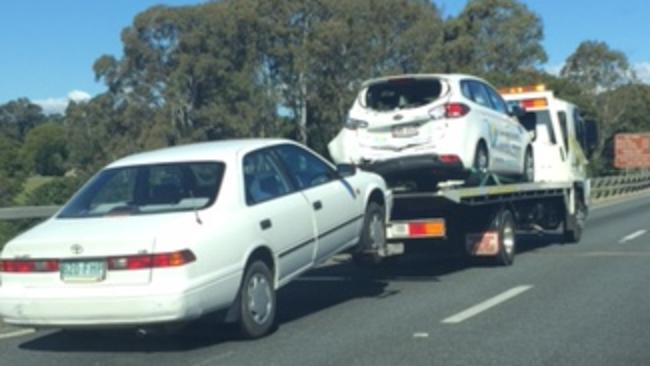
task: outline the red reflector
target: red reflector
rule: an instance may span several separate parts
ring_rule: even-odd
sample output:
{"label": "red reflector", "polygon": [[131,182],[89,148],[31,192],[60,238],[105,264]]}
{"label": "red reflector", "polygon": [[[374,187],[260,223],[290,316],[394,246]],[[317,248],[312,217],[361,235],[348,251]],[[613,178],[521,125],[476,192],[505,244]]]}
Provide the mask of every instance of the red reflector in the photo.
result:
{"label": "red reflector", "polygon": [[409,237],[415,238],[422,237],[428,237],[432,238],[437,237],[444,237],[446,234],[446,225],[444,220],[440,219],[435,219],[428,221],[416,222],[412,222],[408,224],[408,231]]}
{"label": "red reflector", "polygon": [[440,162],[441,162],[445,164],[455,164],[460,162],[461,161],[459,157],[456,155],[440,155],[439,158]]}
{"label": "red reflector", "polygon": [[470,109],[467,105],[460,103],[449,103],[445,105],[446,115],[447,118],[459,118],[464,116],[468,114],[470,110]]}
{"label": "red reflector", "polygon": [[109,270],[132,270],[167,267],[175,267],[184,265],[192,262],[196,260],[196,258],[190,250],[185,250],[181,251],[168,253],[162,253],[150,255],[143,255],[119,257],[110,258],[108,261],[108,266]]}

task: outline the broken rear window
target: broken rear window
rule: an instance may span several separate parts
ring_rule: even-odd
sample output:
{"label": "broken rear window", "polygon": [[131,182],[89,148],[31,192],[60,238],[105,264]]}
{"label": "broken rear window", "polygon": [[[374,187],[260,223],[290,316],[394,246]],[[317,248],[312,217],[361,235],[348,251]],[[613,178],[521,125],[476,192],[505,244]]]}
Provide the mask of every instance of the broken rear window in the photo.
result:
{"label": "broken rear window", "polygon": [[425,79],[406,78],[402,79],[392,79],[372,84],[367,89],[365,96],[365,106],[376,111],[389,111],[414,108],[426,105],[434,101],[440,97],[442,86],[440,80],[436,79]]}

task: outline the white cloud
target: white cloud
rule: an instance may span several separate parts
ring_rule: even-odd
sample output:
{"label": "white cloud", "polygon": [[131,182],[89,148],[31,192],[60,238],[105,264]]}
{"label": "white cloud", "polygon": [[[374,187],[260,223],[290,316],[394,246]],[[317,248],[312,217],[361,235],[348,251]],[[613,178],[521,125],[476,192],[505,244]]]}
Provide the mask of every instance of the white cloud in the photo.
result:
{"label": "white cloud", "polygon": [[68,98],[48,98],[46,99],[34,100],[33,103],[40,105],[43,110],[44,114],[53,114],[58,113],[63,114],[69,102]]}
{"label": "white cloud", "polygon": [[649,84],[650,84],[650,62],[641,62],[634,65],[634,68],[638,78],[643,82]]}
{"label": "white cloud", "polygon": [[55,98],[53,97],[44,99],[36,100],[32,102],[41,106],[45,114],[64,114],[69,102],[73,101],[77,103],[86,101],[90,99],[91,95],[86,92],[79,90],[73,90],[68,93],[67,97],[59,97]]}
{"label": "white cloud", "polygon": [[88,100],[91,99],[91,95],[86,92],[79,90],[73,90],[68,93],[68,98],[70,101],[79,102],[83,102]]}

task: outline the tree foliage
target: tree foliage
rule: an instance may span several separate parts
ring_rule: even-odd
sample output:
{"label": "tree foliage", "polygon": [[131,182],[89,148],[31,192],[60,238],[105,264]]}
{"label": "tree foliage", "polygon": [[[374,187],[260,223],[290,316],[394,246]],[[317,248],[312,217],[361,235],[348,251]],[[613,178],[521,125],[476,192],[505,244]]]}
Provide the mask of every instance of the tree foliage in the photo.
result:
{"label": "tree foliage", "polygon": [[35,174],[47,176],[60,176],[65,173],[65,169],[64,165],[68,155],[68,150],[66,142],[65,129],[60,123],[53,122],[49,122],[40,125],[34,128],[27,133],[24,144],[21,149],[21,155],[27,169]]}
{"label": "tree foliage", "polygon": [[[69,104],[65,116],[45,116],[40,107],[23,98],[0,105],[0,204],[10,205],[22,190],[24,179],[31,174],[61,175],[65,173],[86,177],[111,161],[139,151],[184,143],[242,137],[289,137],[307,143],[321,153],[342,124],[363,80],[400,73],[464,72],[483,76],[497,86],[545,84],[560,97],[579,105],[585,114],[600,121],[604,144],[602,170],[609,164],[612,136],[618,132],[650,130],[648,87],[635,79],[626,56],[602,42],[584,41],[569,58],[560,76],[551,75],[538,68],[547,58],[541,43],[544,37],[542,19],[519,0],[469,0],[459,15],[443,20],[434,2],[427,0],[223,0],[182,7],[154,6],[137,15],[122,32],[123,56],[102,55],[93,66],[96,78],[107,86],[107,91],[86,102]],[[36,201],[60,202],[74,184],[61,177],[29,196]]]}
{"label": "tree foliage", "polygon": [[469,0],[466,6],[458,16],[449,21],[446,28],[445,47],[448,72],[465,72],[477,74],[494,73],[510,73],[525,69],[532,69],[547,61],[547,56],[541,44],[543,37],[543,24],[538,15],[529,10],[525,4],[515,0]]}
{"label": "tree foliage", "polygon": [[41,107],[32,103],[27,98],[19,98],[0,106],[0,135],[16,140],[21,141],[25,138],[27,132],[46,120]]}
{"label": "tree foliage", "polygon": [[593,41],[583,41],[575,51],[566,61],[565,65],[561,71],[561,76],[576,84],[593,95],[603,91],[608,91],[634,81],[635,77],[634,73],[630,66],[627,56],[623,52],[611,49],[605,42]]}

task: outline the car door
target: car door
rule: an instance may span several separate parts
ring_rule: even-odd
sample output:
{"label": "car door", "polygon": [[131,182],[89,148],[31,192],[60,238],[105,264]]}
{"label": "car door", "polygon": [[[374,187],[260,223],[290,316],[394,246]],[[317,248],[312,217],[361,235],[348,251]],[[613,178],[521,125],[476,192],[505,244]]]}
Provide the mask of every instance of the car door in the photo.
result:
{"label": "car door", "polygon": [[482,124],[487,125],[487,136],[486,136],[489,152],[489,170],[493,172],[500,173],[504,171],[507,167],[506,159],[507,159],[504,149],[503,141],[501,135],[502,124],[499,116],[493,109],[487,89],[477,80],[465,80],[466,85],[471,99],[476,105],[474,109],[479,116],[479,120]]}
{"label": "car door", "polygon": [[490,86],[486,84],[482,84],[486,90],[489,96],[495,113],[494,118],[498,121],[500,133],[499,137],[502,139],[504,145],[503,147],[506,173],[517,174],[522,172],[523,166],[523,159],[527,141],[527,132],[518,120],[513,119],[508,113],[507,105],[500,95]]}
{"label": "car door", "polygon": [[311,207],[300,192],[292,184],[290,180],[279,167],[279,162],[268,148],[246,154],[242,162],[244,191],[247,208],[247,216],[253,223],[253,228],[278,257],[278,278],[282,280],[302,271],[313,264],[316,247],[316,230]]}
{"label": "car door", "polygon": [[355,243],[359,235],[363,218],[361,206],[361,199],[354,188],[345,180],[339,178],[335,170],[321,159],[309,151],[296,145],[287,144],[275,148],[290,175],[293,181],[301,190],[314,212],[318,234],[316,261],[323,261],[342,249]]}

